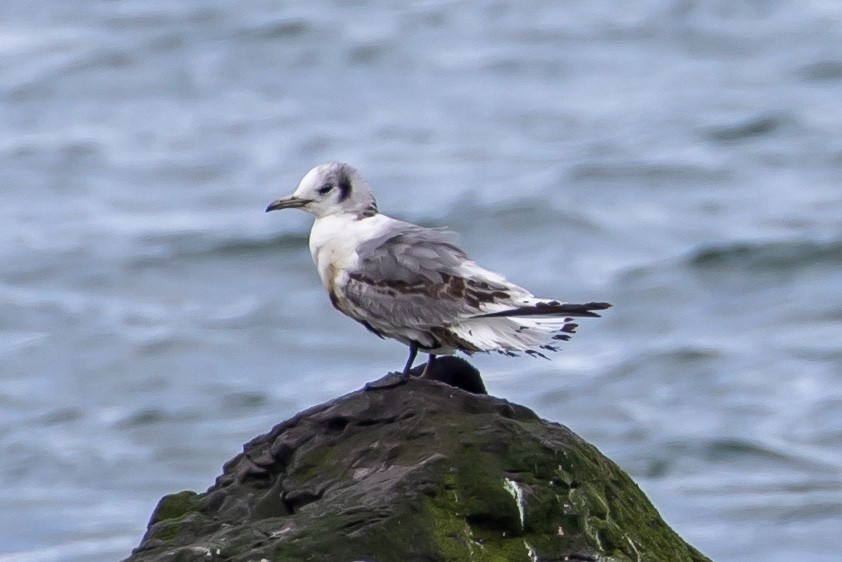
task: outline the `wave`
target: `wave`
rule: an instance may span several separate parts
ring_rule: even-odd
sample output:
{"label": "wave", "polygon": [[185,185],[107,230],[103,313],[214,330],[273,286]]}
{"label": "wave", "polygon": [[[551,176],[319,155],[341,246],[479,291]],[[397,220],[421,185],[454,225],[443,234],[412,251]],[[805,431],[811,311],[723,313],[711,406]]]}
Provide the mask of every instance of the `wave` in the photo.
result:
{"label": "wave", "polygon": [[147,265],[151,262],[166,261],[176,258],[181,259],[212,256],[225,257],[257,255],[280,251],[307,248],[308,237],[307,233],[285,233],[268,237],[231,236],[220,238],[201,231],[189,233],[165,234],[145,237],[142,241],[142,249],[138,251],[138,256],[131,261],[135,264]]}
{"label": "wave", "polygon": [[762,137],[771,135],[785,126],[794,122],[794,117],[784,113],[775,113],[757,115],[738,122],[714,127],[708,131],[708,135],[712,140],[722,142],[732,142],[757,137]]}
{"label": "wave", "polygon": [[694,163],[645,161],[630,161],[628,162],[614,162],[582,164],[574,167],[571,173],[572,180],[585,181],[638,180],[642,181],[671,182],[679,181],[684,182],[719,182],[729,179],[729,172],[723,169],[708,167]]}
{"label": "wave", "polygon": [[838,59],[828,59],[817,61],[806,65],[802,68],[800,74],[807,81],[814,82],[818,82],[842,80],[842,60]]}
{"label": "wave", "polygon": [[317,33],[318,31],[311,22],[299,17],[282,17],[278,18],[266,18],[243,24],[235,33],[236,36],[247,38],[275,40],[286,40],[297,39],[309,33]]}
{"label": "wave", "polygon": [[752,467],[756,470],[779,470],[787,468],[801,472],[808,471],[816,473],[834,474],[836,470],[834,462],[821,455],[817,455],[813,449],[785,442],[763,441],[757,439],[731,436],[722,436],[700,439],[682,439],[664,443],[661,448],[665,455],[672,463],[694,459],[702,462],[731,467],[740,466]]}
{"label": "wave", "polygon": [[842,239],[827,242],[811,241],[747,242],[728,243],[703,247],[691,254],[687,261],[691,267],[699,269],[746,269],[758,271],[784,271],[812,265],[842,265]]}

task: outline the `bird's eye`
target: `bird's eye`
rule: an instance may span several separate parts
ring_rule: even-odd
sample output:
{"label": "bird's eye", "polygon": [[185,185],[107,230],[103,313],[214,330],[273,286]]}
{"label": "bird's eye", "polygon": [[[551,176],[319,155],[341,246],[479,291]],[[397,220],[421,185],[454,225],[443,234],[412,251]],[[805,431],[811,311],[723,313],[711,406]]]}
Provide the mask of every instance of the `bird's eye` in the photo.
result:
{"label": "bird's eye", "polygon": [[317,190],[319,194],[324,195],[331,191],[334,187],[334,183],[327,183]]}

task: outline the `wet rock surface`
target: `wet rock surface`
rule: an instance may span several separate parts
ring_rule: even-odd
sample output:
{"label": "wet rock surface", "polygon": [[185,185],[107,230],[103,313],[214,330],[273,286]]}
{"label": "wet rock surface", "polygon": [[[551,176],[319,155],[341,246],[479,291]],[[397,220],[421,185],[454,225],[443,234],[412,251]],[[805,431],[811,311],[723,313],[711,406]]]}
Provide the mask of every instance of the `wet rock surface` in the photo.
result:
{"label": "wet rock surface", "polygon": [[708,560],[667,526],[635,483],[611,461],[562,425],[542,420],[527,408],[496,398],[468,392],[438,381],[390,375],[360,390],[300,413],[246,444],[243,452],[228,462],[213,486],[204,493],[182,492],[164,497],[155,509],[143,540],[127,561],[255,561],[483,561],[646,560],[697,561]]}

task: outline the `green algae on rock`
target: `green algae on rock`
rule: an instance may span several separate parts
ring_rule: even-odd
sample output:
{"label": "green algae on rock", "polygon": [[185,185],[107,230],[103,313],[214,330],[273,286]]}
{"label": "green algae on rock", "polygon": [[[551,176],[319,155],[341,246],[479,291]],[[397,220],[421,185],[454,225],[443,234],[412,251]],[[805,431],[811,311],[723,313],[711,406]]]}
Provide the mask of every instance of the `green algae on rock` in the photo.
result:
{"label": "green algae on rock", "polygon": [[244,452],[227,463],[214,485],[202,495],[184,491],[161,499],[142,542],[126,562],[273,561],[519,561],[528,562],[569,560],[656,561],[708,561],[670,529],[635,483],[616,465],[564,426],[539,419],[531,410],[500,399],[469,393],[441,383],[415,378],[387,380],[301,413],[245,445]]}

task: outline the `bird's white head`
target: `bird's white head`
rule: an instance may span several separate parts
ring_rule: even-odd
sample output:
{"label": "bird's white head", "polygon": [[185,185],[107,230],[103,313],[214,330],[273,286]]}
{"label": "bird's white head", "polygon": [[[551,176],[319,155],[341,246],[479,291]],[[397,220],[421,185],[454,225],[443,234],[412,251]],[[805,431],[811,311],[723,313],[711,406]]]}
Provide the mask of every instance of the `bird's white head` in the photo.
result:
{"label": "bird's white head", "polygon": [[276,200],[267,207],[266,212],[289,208],[299,208],[312,214],[317,218],[335,214],[352,214],[360,216],[366,216],[377,213],[376,202],[365,180],[357,170],[348,164],[331,162],[314,167],[304,176],[293,194]]}

